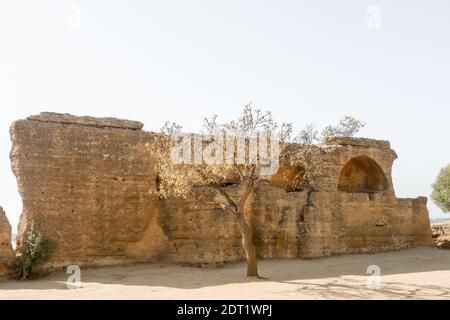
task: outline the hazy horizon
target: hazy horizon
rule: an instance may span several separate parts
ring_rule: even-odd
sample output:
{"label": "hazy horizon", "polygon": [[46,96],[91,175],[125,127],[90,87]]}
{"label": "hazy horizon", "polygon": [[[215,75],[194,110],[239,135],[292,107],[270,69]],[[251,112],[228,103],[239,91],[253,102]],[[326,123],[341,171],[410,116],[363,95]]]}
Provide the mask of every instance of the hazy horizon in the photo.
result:
{"label": "hazy horizon", "polygon": [[[145,130],[158,130],[166,120],[177,122],[191,132],[200,128],[202,117],[216,114],[225,119],[236,118],[244,104],[252,102],[255,107],[271,111],[277,121],[292,122],[297,131],[310,122],[322,126],[335,123],[345,115],[351,115],[366,122],[367,126],[357,135],[371,138],[389,140],[399,157],[394,164],[393,177],[396,194],[400,197],[430,196],[432,184],[441,168],[450,163],[450,152],[447,128],[450,117],[450,45],[447,40],[450,29],[450,2],[434,0],[428,5],[422,1],[366,1],[350,0],[338,3],[331,1],[233,1],[211,2],[196,0],[188,1],[29,1],[1,2],[0,7],[0,104],[4,110],[0,121],[0,159],[1,185],[0,202],[15,230],[21,211],[21,202],[9,160],[10,144],[8,128],[12,121],[45,111],[94,116],[108,116],[141,121]],[[367,11],[372,4],[379,8],[379,25],[372,28],[366,24],[372,13]],[[430,217],[435,218],[449,218],[429,201]]]}

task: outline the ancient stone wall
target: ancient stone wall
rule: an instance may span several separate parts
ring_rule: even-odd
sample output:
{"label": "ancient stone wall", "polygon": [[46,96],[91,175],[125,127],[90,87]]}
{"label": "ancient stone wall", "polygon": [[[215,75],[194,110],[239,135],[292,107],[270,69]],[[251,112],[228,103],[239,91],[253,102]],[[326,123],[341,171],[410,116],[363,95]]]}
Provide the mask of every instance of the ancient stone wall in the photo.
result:
{"label": "ancient stone wall", "polygon": [[[366,139],[332,138],[325,141],[325,161],[327,165],[319,188],[320,192],[314,193],[312,201],[314,205],[309,216],[313,216],[316,227],[320,225],[323,231],[329,235],[321,243],[323,254],[330,255],[346,253],[373,252],[399,249],[421,245],[432,245],[427,206],[427,198],[405,199],[396,198],[393,186],[391,170],[393,162],[397,157],[396,153],[390,148],[389,142]],[[318,242],[306,241],[315,246],[303,255],[308,256],[321,256],[320,247],[316,247]]]}
{"label": "ancient stone wall", "polygon": [[[123,120],[82,117],[46,113],[13,123],[11,127],[12,150],[11,155],[12,166],[23,202],[23,210],[18,239],[19,244],[29,222],[33,220],[39,232],[54,240],[57,246],[50,265],[55,267],[70,264],[102,265],[132,261],[164,260],[181,263],[218,263],[239,260],[243,257],[237,224],[232,216],[226,214],[214,201],[214,196],[205,188],[197,188],[204,196],[204,202],[176,199],[161,201],[150,194],[149,190],[156,187],[155,161],[150,150],[156,134],[142,131],[142,123]],[[265,185],[257,188],[249,203],[246,217],[251,223],[259,257],[270,258],[318,257],[344,253],[371,252],[396,249],[432,243],[425,198],[396,199],[391,178],[392,164],[396,157],[388,142],[363,139],[329,139],[324,146],[325,171],[318,184],[318,190],[308,195],[306,191],[291,192],[281,185]],[[228,187],[231,195],[242,187],[236,184]]]}
{"label": "ancient stone wall", "polygon": [[11,243],[11,227],[6,217],[6,214],[0,206],[0,277],[7,275],[9,266],[12,261],[14,254],[13,249]]}
{"label": "ancient stone wall", "polygon": [[65,115],[63,123],[54,122],[55,115],[51,115],[50,122],[44,115],[15,123],[10,127],[13,146],[11,153],[12,167],[17,179],[19,190],[23,203],[23,211],[17,239],[19,244],[30,220],[34,220],[38,231],[55,240],[57,244],[54,260],[63,264],[75,261],[86,263],[111,263],[129,258],[134,259],[147,259],[165,250],[166,237],[156,222],[160,203],[147,192],[155,185],[155,175],[151,156],[148,150],[148,145],[152,140],[152,134],[127,127],[120,128],[120,121],[116,120],[113,127],[108,127],[109,120],[104,122],[97,120],[101,124],[81,122]]}

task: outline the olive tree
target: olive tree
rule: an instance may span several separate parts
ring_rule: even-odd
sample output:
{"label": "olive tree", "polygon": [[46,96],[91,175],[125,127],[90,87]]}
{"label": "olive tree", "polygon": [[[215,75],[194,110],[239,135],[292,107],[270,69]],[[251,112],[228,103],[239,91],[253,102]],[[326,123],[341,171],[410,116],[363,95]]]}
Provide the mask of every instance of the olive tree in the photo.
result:
{"label": "olive tree", "polygon": [[[323,149],[317,146],[318,133],[313,125],[307,126],[295,139],[291,140],[292,127],[290,123],[276,123],[270,112],[264,112],[247,104],[238,119],[226,122],[219,122],[217,116],[204,119],[203,130],[198,134],[183,134],[181,125],[167,122],[156,137],[156,143],[152,144],[152,155],[157,158],[155,169],[157,173],[156,189],[151,191],[161,199],[178,198],[192,198],[201,201],[198,188],[207,188],[215,193],[215,199],[225,212],[235,217],[240,230],[242,247],[245,253],[247,265],[247,277],[258,277],[257,254],[251,227],[245,213],[250,197],[258,186],[272,182],[270,177],[281,171],[279,162],[300,168],[294,177],[285,180],[296,190],[308,192],[307,206],[311,205],[310,196],[315,189],[315,182],[320,175],[323,163],[321,162]],[[340,127],[335,127],[339,134],[352,135],[361,127],[351,121],[351,130],[343,130],[347,123],[341,123]],[[230,188],[230,184],[239,186],[236,193],[236,188]]]}
{"label": "olive tree", "polygon": [[[197,135],[186,135],[181,133],[181,125],[167,123],[163,128],[151,153],[158,158],[156,166],[158,172],[156,194],[161,198],[179,197],[184,198],[197,196],[192,187],[199,186],[205,186],[216,192],[217,200],[225,211],[234,216],[238,224],[247,263],[247,276],[258,276],[256,250],[251,229],[245,215],[245,210],[248,200],[257,186],[268,181],[269,177],[277,172],[278,168],[279,155],[285,148],[290,139],[292,128],[291,124],[275,122],[270,112],[264,112],[247,105],[238,119],[227,122],[219,123],[217,116],[204,120],[203,131]],[[238,197],[232,196],[229,187],[230,176],[237,176],[240,189]]]}

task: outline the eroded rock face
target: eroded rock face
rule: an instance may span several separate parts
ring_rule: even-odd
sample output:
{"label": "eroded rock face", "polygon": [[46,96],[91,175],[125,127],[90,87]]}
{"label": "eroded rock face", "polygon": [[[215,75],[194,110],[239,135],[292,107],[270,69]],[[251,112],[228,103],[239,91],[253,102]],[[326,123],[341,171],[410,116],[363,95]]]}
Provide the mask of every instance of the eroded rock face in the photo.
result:
{"label": "eroded rock face", "polygon": [[98,118],[86,116],[80,117],[69,114],[64,114],[48,112],[44,112],[38,115],[34,115],[27,118],[29,120],[39,121],[49,123],[56,123],[65,124],[80,125],[96,127],[101,128],[112,128],[123,129],[140,130],[143,128],[143,124],[137,121],[125,120],[114,118]]}
{"label": "eroded rock face", "polygon": [[438,223],[436,224],[432,224],[433,239],[438,247],[444,249],[450,249],[450,223]]}
{"label": "eroded rock face", "polygon": [[[226,214],[214,201],[214,196],[207,188],[197,188],[203,194],[203,202],[173,199],[162,201],[150,195],[148,191],[156,187],[155,161],[150,150],[156,134],[141,130],[142,123],[108,118],[104,119],[45,113],[12,123],[10,132],[13,144],[11,159],[23,202],[23,212],[19,228],[18,245],[31,219],[40,233],[54,240],[57,245],[50,266],[61,266],[70,264],[87,265],[101,265],[133,261],[165,260],[171,262],[203,264],[235,261],[243,258],[239,231],[234,217]],[[249,201],[247,215],[253,230],[259,257],[304,258],[321,257],[335,254],[385,251],[421,245],[433,245],[425,198],[409,199],[396,199],[393,188],[391,174],[392,163],[398,157],[387,142],[365,139],[331,139],[323,146],[325,171],[315,192],[297,191],[287,188],[280,182],[259,187]],[[239,192],[240,184],[232,184],[228,187],[231,194]]]}
{"label": "eroded rock face", "polygon": [[73,117],[65,116],[62,123],[55,122],[55,116],[51,115],[49,121],[44,113],[37,121],[35,116],[27,120],[15,122],[11,127],[13,146],[11,153],[12,167],[17,177],[18,185],[24,206],[17,239],[18,245],[31,220],[34,220],[37,231],[55,240],[57,247],[53,259],[63,264],[74,261],[81,261],[85,263],[111,263],[117,260],[145,260],[165,250],[167,239],[156,221],[159,214],[159,202],[147,192],[154,186],[156,177],[153,167],[151,155],[148,150],[148,144],[152,142],[152,134],[128,127],[129,121],[97,119],[88,123],[82,119],[82,123]]}
{"label": "eroded rock face", "polygon": [[5,276],[8,272],[8,266],[11,262],[14,257],[13,249],[11,243],[11,227],[8,221],[5,213],[0,206],[0,277]]}

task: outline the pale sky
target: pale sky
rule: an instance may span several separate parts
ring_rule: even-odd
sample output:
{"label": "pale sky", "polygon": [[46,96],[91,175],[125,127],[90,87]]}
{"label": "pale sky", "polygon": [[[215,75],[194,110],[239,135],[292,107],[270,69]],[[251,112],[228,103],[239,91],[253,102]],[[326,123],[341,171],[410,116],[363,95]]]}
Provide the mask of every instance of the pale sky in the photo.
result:
{"label": "pale sky", "polygon": [[[374,1],[355,0],[275,1],[249,0],[117,1],[105,0],[73,1],[2,0],[0,4],[0,135],[0,202],[15,229],[21,210],[21,203],[9,159],[10,144],[8,128],[14,120],[45,111],[66,112],[78,115],[110,116],[143,121],[146,130],[158,130],[164,121],[169,120],[182,124],[186,130],[198,130],[202,118],[216,113],[226,119],[236,118],[243,105],[252,102],[256,107],[272,111],[277,120],[292,122],[297,129],[312,121],[320,126],[336,122],[345,115],[351,115],[368,123],[361,136],[390,140],[399,157],[394,166],[393,176],[397,195],[403,197],[430,196],[432,184],[441,168],[450,163],[450,147],[448,129],[450,114],[450,2],[445,0],[415,1],[398,0]],[[369,5],[377,5],[380,19],[367,26],[367,20],[374,16],[367,13]],[[430,202],[430,217],[450,217],[443,214]]]}

